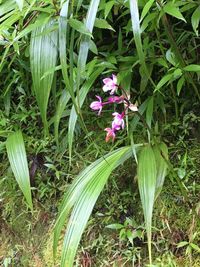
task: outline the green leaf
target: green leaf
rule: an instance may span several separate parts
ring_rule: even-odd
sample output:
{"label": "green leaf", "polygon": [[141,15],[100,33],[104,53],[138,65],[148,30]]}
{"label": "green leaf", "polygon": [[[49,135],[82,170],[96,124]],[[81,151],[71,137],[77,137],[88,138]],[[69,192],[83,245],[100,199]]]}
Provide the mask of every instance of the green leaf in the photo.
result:
{"label": "green leaf", "polygon": [[140,20],[141,22],[145,16],[146,16],[154,2],[156,1],[154,0],[151,0],[147,1],[147,2],[144,7],[142,11],[141,17]]}
{"label": "green leaf", "polygon": [[6,142],[6,144],[7,152],[12,171],[13,171],[16,180],[19,185],[20,189],[21,189],[30,208],[33,209],[32,198],[31,194],[30,181],[29,172],[26,154],[24,142],[23,138],[22,133],[21,131],[17,131],[9,136]]}
{"label": "green leaf", "polygon": [[179,242],[177,245],[177,248],[180,248],[185,246],[189,244],[189,242],[185,241],[181,241],[183,242]]}
{"label": "green leaf", "polygon": [[155,200],[158,197],[162,189],[166,175],[167,175],[167,170],[168,166],[167,165],[166,160],[168,160],[168,149],[165,143],[161,143],[159,144],[154,146],[153,149],[156,161],[157,172],[156,179],[156,191]]}
{"label": "green leaf", "polygon": [[8,0],[4,1],[4,2],[0,4],[0,17],[1,17],[10,11],[14,9],[15,9],[16,5],[16,1],[14,0]]}
{"label": "green leaf", "polygon": [[190,243],[190,246],[195,250],[200,253],[200,247],[193,243]]}
{"label": "green leaf", "polygon": [[89,36],[92,37],[92,35],[85,25],[85,24],[80,21],[79,21],[75,19],[72,18],[68,20],[69,25],[77,31],[81,33]]}
{"label": "green leaf", "polygon": [[[81,76],[83,76],[85,69],[88,53],[90,46],[90,36],[82,36],[82,40],[81,40],[79,52],[78,57],[78,61],[77,74],[78,72],[77,81],[77,89],[79,90]],[[86,19],[85,23],[85,27],[87,28],[90,33],[92,33],[97,13],[100,0],[91,0],[90,3],[90,5],[88,10]]]}
{"label": "green leaf", "polygon": [[111,10],[115,3],[115,1],[113,0],[114,1],[110,1],[104,4],[105,6],[104,16],[105,18],[106,19]]}
{"label": "green leaf", "polygon": [[[96,161],[89,166],[74,180],[71,186],[65,196],[63,200],[57,221],[55,226],[54,239],[54,256],[55,254],[60,234],[63,226],[72,208],[71,216],[69,220],[65,234],[62,252],[61,261],[61,267],[73,267],[74,259],[81,237],[96,201],[104,187],[112,170],[121,164],[126,160],[131,157],[132,151],[130,147],[124,147],[110,153]],[[138,149],[141,145],[137,145]]]}
{"label": "green leaf", "polygon": [[173,73],[169,73],[171,74],[166,74],[159,82],[154,90],[154,92],[158,91],[167,83],[171,80],[172,80],[173,76]]}
{"label": "green leaf", "polygon": [[178,81],[177,86],[177,92],[178,96],[179,96],[182,89],[184,82],[185,84],[185,79],[183,75]]}
{"label": "green leaf", "polygon": [[114,224],[111,224],[106,226],[106,228],[117,230],[124,228],[124,225],[120,224],[116,224],[118,223]]}
{"label": "green leaf", "polygon": [[96,18],[94,26],[101,29],[106,29],[110,30],[115,31],[109,23],[104,19],[100,19]]}
{"label": "green leaf", "polygon": [[200,20],[200,6],[198,6],[198,7],[194,12],[192,15],[191,20],[193,29],[196,35],[198,36],[198,28]]}
{"label": "green leaf", "polygon": [[199,72],[200,70],[200,65],[192,64],[187,66],[183,69],[186,71],[195,72]]}
{"label": "green leaf", "polygon": [[24,3],[24,0],[15,0],[20,10],[21,11],[22,11]]}
{"label": "green leaf", "polygon": [[57,49],[58,33],[55,29],[55,22],[56,21],[52,20],[43,26],[37,28],[33,31],[31,37],[30,52],[31,74],[32,72],[33,86],[34,90],[41,115],[44,126],[44,131],[46,135],[48,133],[47,112],[47,108],[50,92],[52,85],[53,81],[54,73],[50,73],[42,79],[43,76],[50,70],[56,67],[57,55]]}
{"label": "green leaf", "polygon": [[169,2],[165,5],[163,9],[165,13],[166,13],[172,16],[184,21],[185,22],[186,22],[185,18],[184,18],[179,9],[175,4],[176,3],[174,3],[170,1],[171,2]]}
{"label": "green leaf", "polygon": [[141,35],[140,23],[139,16],[138,1],[136,0],[129,0],[130,5],[130,9],[132,26],[134,37],[134,39],[138,55],[140,62],[142,68],[144,73],[147,77],[149,79],[152,81],[150,78],[149,70],[148,69],[145,62],[145,57],[142,44]]}
{"label": "green leaf", "polygon": [[155,197],[156,181],[157,174],[156,165],[156,161],[153,149],[152,149],[151,145],[146,145],[141,151],[139,156],[138,163],[138,169],[137,173],[139,189],[144,215],[147,234],[149,256],[150,264],[152,263],[151,252],[151,233],[152,217],[154,201]]}

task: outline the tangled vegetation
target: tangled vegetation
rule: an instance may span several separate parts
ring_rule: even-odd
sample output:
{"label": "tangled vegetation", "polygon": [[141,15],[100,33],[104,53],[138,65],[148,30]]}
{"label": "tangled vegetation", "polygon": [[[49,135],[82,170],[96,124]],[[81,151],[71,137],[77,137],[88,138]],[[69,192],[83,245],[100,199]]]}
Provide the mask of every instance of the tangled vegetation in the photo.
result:
{"label": "tangled vegetation", "polygon": [[199,53],[199,42],[200,2],[189,0],[70,0],[0,0],[0,86],[1,90],[0,133],[1,174],[0,179],[0,265],[4,267],[17,266],[105,267],[136,266],[173,267],[177,266],[194,267],[200,266],[200,173],[199,168],[200,138],[199,131],[200,114],[199,110],[200,100],[199,80],[200,76]]}

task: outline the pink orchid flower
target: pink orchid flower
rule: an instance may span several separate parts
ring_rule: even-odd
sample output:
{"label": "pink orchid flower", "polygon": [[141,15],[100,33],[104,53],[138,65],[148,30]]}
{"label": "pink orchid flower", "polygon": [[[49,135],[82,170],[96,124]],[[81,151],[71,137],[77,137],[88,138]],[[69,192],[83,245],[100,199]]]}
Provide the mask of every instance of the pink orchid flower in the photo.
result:
{"label": "pink orchid flower", "polygon": [[103,91],[105,92],[110,91],[110,95],[113,95],[117,89],[118,88],[117,81],[117,77],[113,74],[112,73],[112,78],[107,78],[103,79],[104,86],[103,87]]}
{"label": "pink orchid flower", "polygon": [[99,110],[98,115],[100,115],[103,107],[102,100],[103,99],[99,96],[96,96],[96,98],[100,101],[95,101],[90,104],[90,108],[94,110]]}
{"label": "pink orchid flower", "polygon": [[124,129],[125,124],[124,122],[124,118],[123,120],[124,116],[124,113],[120,114],[117,112],[116,112],[112,114],[114,117],[112,124],[112,129],[119,130],[120,130],[120,128]]}
{"label": "pink orchid flower", "polygon": [[107,133],[106,135],[106,139],[105,139],[107,143],[111,138],[113,142],[114,140],[116,135],[115,134],[115,129],[111,128],[106,128],[104,129]]}

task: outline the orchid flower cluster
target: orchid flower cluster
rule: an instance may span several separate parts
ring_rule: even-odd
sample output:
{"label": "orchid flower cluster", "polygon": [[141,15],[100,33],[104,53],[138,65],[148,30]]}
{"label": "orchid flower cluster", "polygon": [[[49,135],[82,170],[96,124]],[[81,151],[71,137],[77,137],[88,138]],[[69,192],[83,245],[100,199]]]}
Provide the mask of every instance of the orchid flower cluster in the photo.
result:
{"label": "orchid flower cluster", "polygon": [[134,111],[138,111],[138,109],[136,105],[131,103],[128,98],[122,94],[121,96],[113,95],[116,94],[118,89],[124,90],[117,84],[117,79],[116,75],[112,74],[112,78],[107,78],[103,79],[104,86],[103,87],[103,91],[105,92],[109,92],[110,96],[106,102],[102,102],[102,98],[101,97],[97,95],[96,97],[99,101],[95,101],[90,104],[90,108],[93,110],[98,111],[98,115],[100,115],[104,106],[106,105],[115,103],[118,104],[124,103],[124,109],[122,113],[120,113],[116,112],[112,113],[113,117],[111,128],[105,128],[104,130],[107,132],[105,141],[108,142],[111,138],[113,142],[114,141],[116,137],[116,132],[120,130],[120,129],[124,129],[125,125],[124,118],[126,114],[127,109],[129,109],[134,112]]}

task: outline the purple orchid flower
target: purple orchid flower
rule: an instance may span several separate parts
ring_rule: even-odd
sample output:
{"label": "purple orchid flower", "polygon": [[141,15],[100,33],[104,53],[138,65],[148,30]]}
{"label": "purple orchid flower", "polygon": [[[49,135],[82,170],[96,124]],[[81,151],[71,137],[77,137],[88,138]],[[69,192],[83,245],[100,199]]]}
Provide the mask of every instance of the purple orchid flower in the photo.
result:
{"label": "purple orchid flower", "polygon": [[117,77],[113,74],[112,73],[112,78],[107,78],[103,79],[104,86],[103,87],[103,91],[105,92],[110,91],[110,95],[113,95],[117,89],[118,88],[117,81]]}
{"label": "purple orchid flower", "polygon": [[112,124],[112,129],[119,130],[120,130],[120,128],[124,129],[125,123],[124,124],[124,119],[123,119],[125,115],[123,111],[122,114],[120,114],[117,112],[116,112],[112,114],[114,117]]}
{"label": "purple orchid flower", "polygon": [[100,101],[95,101],[90,104],[90,108],[94,110],[99,110],[98,115],[100,115],[103,107],[102,98],[100,96],[96,96],[96,98]]}

